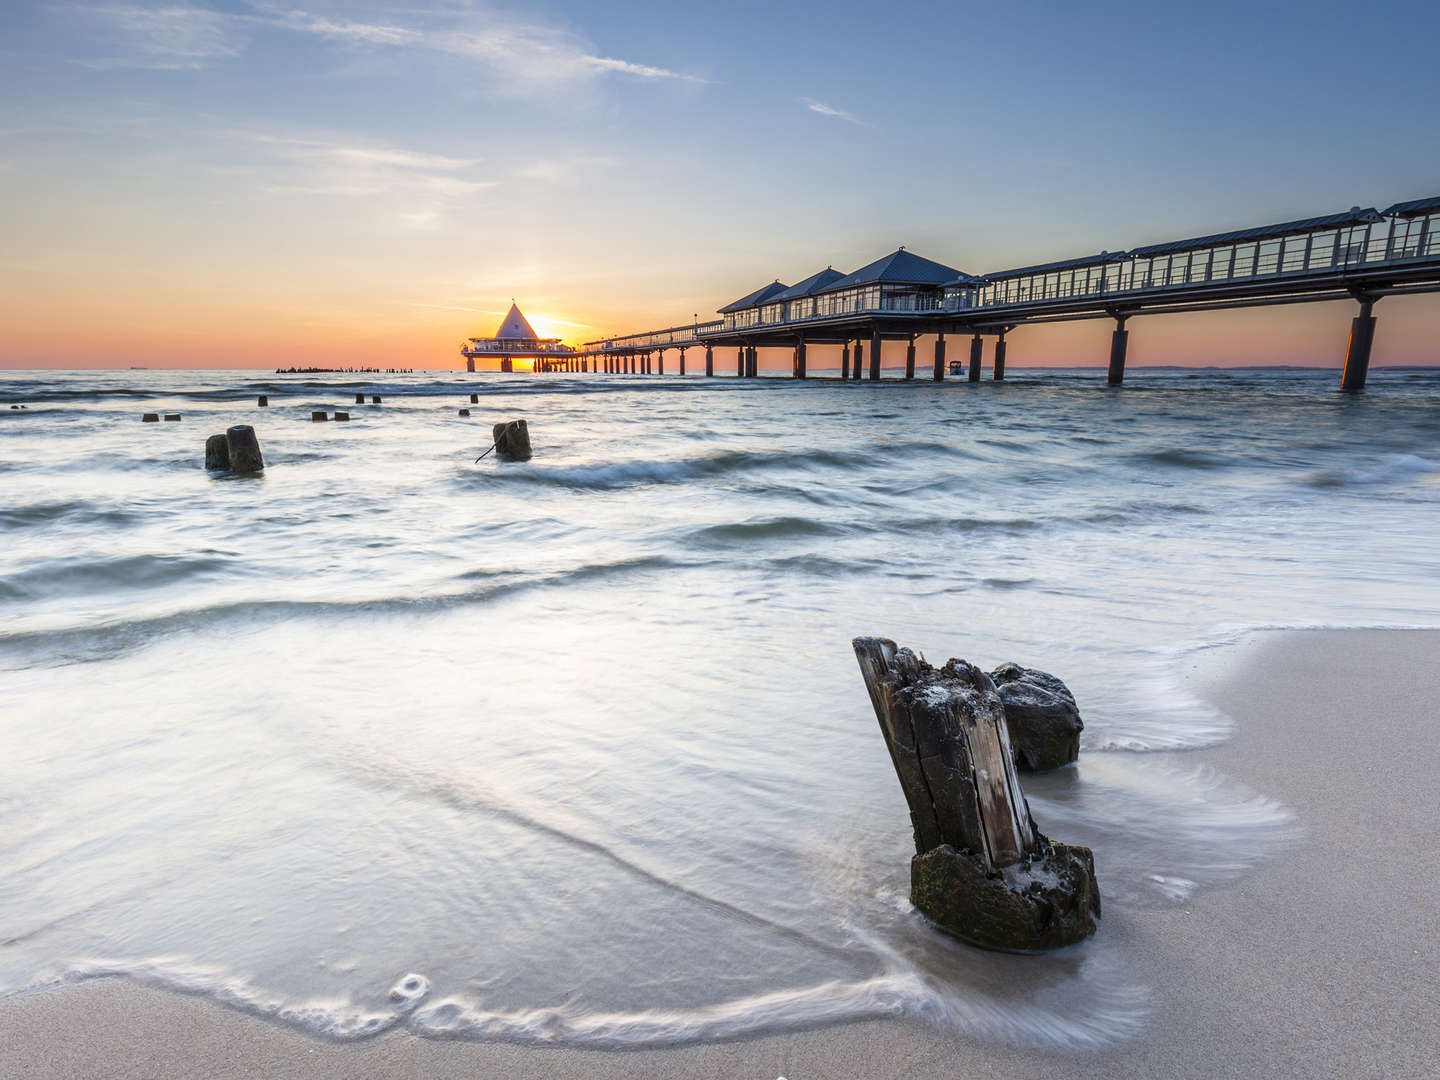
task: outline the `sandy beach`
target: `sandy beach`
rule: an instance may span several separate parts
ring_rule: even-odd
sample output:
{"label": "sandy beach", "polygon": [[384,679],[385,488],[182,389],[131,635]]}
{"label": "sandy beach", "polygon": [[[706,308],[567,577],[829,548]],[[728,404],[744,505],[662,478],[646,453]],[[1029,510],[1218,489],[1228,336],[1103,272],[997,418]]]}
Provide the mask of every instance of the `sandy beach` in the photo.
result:
{"label": "sandy beach", "polygon": [[421,1039],[396,1033],[358,1044],[328,1043],[204,1001],[107,979],[0,1002],[0,1075],[31,1078],[248,1076],[769,1077],[1055,1076],[1434,1076],[1440,1048],[1433,1026],[1440,1004],[1434,973],[1440,960],[1440,918],[1431,893],[1440,876],[1440,855],[1422,839],[1440,827],[1440,804],[1428,794],[1440,769],[1440,751],[1426,730],[1440,692],[1440,632],[1350,631],[1258,632],[1239,645],[1200,653],[1187,677],[1191,687],[1237,719],[1235,738],[1196,757],[1296,810],[1304,834],[1294,849],[1247,874],[1232,888],[1206,891],[1184,908],[1108,913],[1100,933],[1124,939],[1153,992],[1153,1011],[1140,1037],[1101,1051],[1068,1054],[980,1044],[913,1023],[869,1022],[747,1040],[649,1051],[601,1052]]}

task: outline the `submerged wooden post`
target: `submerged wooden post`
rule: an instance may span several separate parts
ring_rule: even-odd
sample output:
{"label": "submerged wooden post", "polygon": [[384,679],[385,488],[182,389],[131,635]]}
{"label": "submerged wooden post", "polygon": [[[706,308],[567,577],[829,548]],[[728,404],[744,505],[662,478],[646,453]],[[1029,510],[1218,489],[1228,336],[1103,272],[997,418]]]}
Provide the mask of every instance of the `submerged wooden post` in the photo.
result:
{"label": "submerged wooden post", "polygon": [[498,456],[505,459],[518,461],[529,460],[531,456],[531,447],[526,420],[520,420],[498,423],[493,427],[493,439]]}
{"label": "submerged wooden post", "polygon": [[984,948],[1026,952],[1056,948],[1082,940],[1094,932],[1101,908],[1090,849],[1052,842],[1035,828],[1017,778],[1003,704],[989,675],[965,661],[953,659],[937,671],[917,655],[887,639],[861,637],[851,642],[910,812],[916,850],[911,866],[911,901],[919,911],[952,934]]}
{"label": "submerged wooden post", "polygon": [[207,438],[205,446],[205,469],[215,471],[221,471],[228,470],[230,466],[227,438],[225,434],[216,434]]}
{"label": "submerged wooden post", "polygon": [[263,471],[264,463],[257,435],[251,425],[235,425],[228,428],[224,436],[230,470],[237,473],[251,473]]}

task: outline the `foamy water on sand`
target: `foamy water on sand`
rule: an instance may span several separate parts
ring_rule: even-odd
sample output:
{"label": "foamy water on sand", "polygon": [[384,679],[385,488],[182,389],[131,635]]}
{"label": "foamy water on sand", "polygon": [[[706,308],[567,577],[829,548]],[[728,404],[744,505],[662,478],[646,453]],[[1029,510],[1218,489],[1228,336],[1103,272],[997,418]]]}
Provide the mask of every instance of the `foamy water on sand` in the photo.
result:
{"label": "foamy water on sand", "polygon": [[[597,1045],[680,1042],[882,1015],[914,1016],[997,1042],[1087,1048],[1123,1039],[1143,1027],[1150,993],[1103,926],[1093,942],[1043,958],[987,955],[944,938],[909,909],[907,814],[848,645],[854,634],[883,634],[943,658],[1040,665],[1072,685],[1087,723],[1079,766],[1023,782],[1036,820],[1050,836],[1093,846],[1106,910],[1177,904],[1238,878],[1292,841],[1305,823],[1186,753],[1226,739],[1230,721],[1176,689],[1188,650],[1252,624],[1428,625],[1436,605],[1440,376],[1380,371],[1363,397],[1340,396],[1333,373],[1140,372],[1122,394],[1105,392],[1096,373],[1048,373],[980,387],[574,376],[258,376],[254,373],[18,373],[0,380],[0,882],[0,995],[74,979],[115,974],[195,993],[336,1038],[362,1037],[400,1025],[419,1034]],[[269,467],[261,479],[213,479],[202,470],[204,436],[240,421],[257,425]],[[536,459],[474,464],[492,420],[529,417]],[[349,425],[309,423],[312,408],[349,408]],[[182,412],[181,424],[140,425],[143,411]],[[357,390],[384,395],[383,406],[350,406]]]}

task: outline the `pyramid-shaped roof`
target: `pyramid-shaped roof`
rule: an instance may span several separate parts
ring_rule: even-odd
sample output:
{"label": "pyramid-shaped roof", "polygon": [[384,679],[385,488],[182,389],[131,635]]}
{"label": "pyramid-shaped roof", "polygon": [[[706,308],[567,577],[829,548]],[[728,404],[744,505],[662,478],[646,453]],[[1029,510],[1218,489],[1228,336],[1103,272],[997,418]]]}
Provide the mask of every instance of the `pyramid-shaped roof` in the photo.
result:
{"label": "pyramid-shaped roof", "polygon": [[756,306],[775,299],[777,295],[785,291],[788,287],[777,280],[760,288],[736,301],[719,309],[718,313],[725,314]]}
{"label": "pyramid-shaped roof", "polygon": [[817,291],[827,292],[859,285],[877,282],[922,285],[942,285],[963,275],[961,271],[919,256],[900,248],[896,251],[837,280]]}
{"label": "pyramid-shaped roof", "polygon": [[512,306],[494,337],[498,339],[504,339],[537,340],[537,335],[517,305],[512,300]]}
{"label": "pyramid-shaped roof", "polygon": [[798,298],[822,291],[835,282],[846,276],[830,267],[826,269],[812,275],[772,298],[777,301],[785,301]]}

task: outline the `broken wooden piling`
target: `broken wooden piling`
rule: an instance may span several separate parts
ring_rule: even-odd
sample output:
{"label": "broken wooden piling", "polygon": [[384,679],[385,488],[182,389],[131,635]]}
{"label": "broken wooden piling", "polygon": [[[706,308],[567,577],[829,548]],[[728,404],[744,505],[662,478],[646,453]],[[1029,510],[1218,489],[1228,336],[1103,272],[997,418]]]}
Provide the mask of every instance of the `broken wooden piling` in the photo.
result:
{"label": "broken wooden piling", "polygon": [[494,444],[498,456],[507,460],[518,461],[530,460],[532,454],[527,422],[523,419],[495,424],[492,430]]}
{"label": "broken wooden piling", "polygon": [[909,809],[917,852],[911,862],[911,901],[918,910],[948,932],[984,948],[1024,952],[1043,951],[1079,942],[1094,932],[1101,908],[1090,849],[1052,842],[1035,827],[1018,780],[1002,701],[989,675],[965,661],[953,659],[937,671],[916,654],[887,639],[861,637],[851,642]]}

